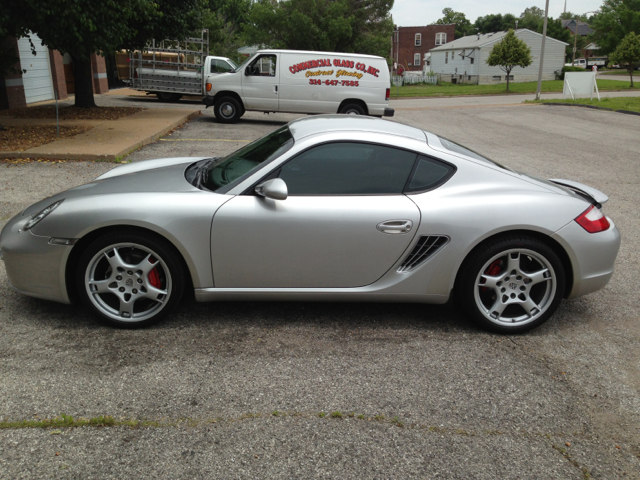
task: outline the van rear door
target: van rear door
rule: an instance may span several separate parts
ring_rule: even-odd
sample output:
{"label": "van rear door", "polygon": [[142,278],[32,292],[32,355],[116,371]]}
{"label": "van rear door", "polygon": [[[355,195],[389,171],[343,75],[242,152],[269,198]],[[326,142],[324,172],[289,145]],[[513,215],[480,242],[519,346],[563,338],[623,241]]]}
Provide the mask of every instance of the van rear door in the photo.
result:
{"label": "van rear door", "polygon": [[279,77],[278,54],[274,53],[266,53],[257,55],[255,59],[247,65],[242,73],[242,97],[246,109],[250,110],[269,111],[279,111],[279,105],[278,93]]}

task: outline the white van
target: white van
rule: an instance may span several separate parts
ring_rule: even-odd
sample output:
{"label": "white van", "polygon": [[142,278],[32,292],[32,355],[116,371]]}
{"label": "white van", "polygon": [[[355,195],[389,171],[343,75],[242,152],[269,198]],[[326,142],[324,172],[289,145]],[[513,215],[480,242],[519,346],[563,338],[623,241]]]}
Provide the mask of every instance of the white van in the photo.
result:
{"label": "white van", "polygon": [[284,50],[259,50],[236,69],[230,72],[206,77],[204,103],[208,106],[213,106],[215,115],[221,123],[235,123],[247,110],[268,112],[309,113],[339,113],[381,116],[393,116],[394,110],[388,107],[390,91],[390,77],[386,60],[382,57],[356,54]]}

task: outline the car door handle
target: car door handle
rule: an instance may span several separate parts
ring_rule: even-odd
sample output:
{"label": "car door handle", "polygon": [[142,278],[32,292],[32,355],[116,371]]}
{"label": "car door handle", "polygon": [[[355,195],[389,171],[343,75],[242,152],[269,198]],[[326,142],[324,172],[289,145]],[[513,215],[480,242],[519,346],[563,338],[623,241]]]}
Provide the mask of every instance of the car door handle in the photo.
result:
{"label": "car door handle", "polygon": [[383,222],[379,223],[376,227],[380,232],[387,234],[405,234],[411,231],[413,224],[412,220],[390,220]]}

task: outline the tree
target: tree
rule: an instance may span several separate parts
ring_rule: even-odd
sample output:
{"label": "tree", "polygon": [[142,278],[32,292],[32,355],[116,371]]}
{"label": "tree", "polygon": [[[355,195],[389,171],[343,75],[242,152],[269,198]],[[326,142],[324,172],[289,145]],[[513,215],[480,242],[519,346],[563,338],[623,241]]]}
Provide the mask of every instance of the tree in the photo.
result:
{"label": "tree", "polygon": [[437,20],[434,24],[442,25],[451,24],[455,24],[455,38],[459,38],[474,32],[470,32],[472,27],[471,23],[462,12],[457,12],[452,9],[447,7],[442,10],[443,17]]}
{"label": "tree", "polygon": [[251,0],[208,0],[208,10],[203,18],[203,25],[209,30],[210,46],[210,51],[215,52],[215,55],[225,56],[237,59],[238,52],[237,51],[244,43],[243,34],[245,30],[245,26],[249,21],[249,15],[251,8]]}
{"label": "tree", "polygon": [[259,0],[251,9],[245,37],[249,43],[279,48],[363,53],[384,56],[388,56],[390,50],[393,25],[389,12],[393,5],[393,0],[291,0],[280,2],[273,2],[269,0]]}
{"label": "tree", "polygon": [[601,53],[606,54],[613,52],[626,36],[631,32],[640,32],[640,0],[604,0],[599,13],[594,16],[591,21],[591,26],[596,30],[593,35],[593,39],[600,48]]}
{"label": "tree", "polygon": [[90,57],[92,53],[109,54],[119,49],[141,47],[152,38],[180,38],[188,35],[201,25],[201,13],[204,7],[203,0],[101,0],[8,0],[10,4],[19,5],[20,14],[12,18],[13,22],[24,30],[29,30],[37,34],[48,47],[70,55],[73,61],[75,82],[75,105],[82,108],[94,107],[93,86]]}
{"label": "tree", "polygon": [[515,23],[516,17],[512,14],[505,14],[504,16],[501,14],[491,14],[477,18],[474,24],[479,33],[489,33],[508,30],[509,29],[515,28]]}
{"label": "tree", "polygon": [[610,55],[609,59],[612,63],[624,65],[629,73],[631,82],[630,86],[633,88],[633,72],[636,65],[640,64],[640,35],[637,35],[633,32],[626,35],[614,52]]}
{"label": "tree", "polygon": [[518,28],[526,28],[535,32],[542,31],[543,24],[544,20],[544,10],[536,6],[534,6],[525,9],[523,13],[522,12],[519,19]]}
{"label": "tree", "polygon": [[576,19],[580,21],[586,22],[589,20],[588,19],[587,15],[579,15],[568,11],[560,14],[559,18],[562,20],[571,20]]}
{"label": "tree", "polygon": [[494,46],[487,60],[488,66],[497,66],[505,72],[507,77],[507,93],[509,90],[509,76],[513,68],[517,66],[524,68],[532,64],[531,51],[524,41],[516,37],[514,32],[511,28],[506,35],[497,43]]}

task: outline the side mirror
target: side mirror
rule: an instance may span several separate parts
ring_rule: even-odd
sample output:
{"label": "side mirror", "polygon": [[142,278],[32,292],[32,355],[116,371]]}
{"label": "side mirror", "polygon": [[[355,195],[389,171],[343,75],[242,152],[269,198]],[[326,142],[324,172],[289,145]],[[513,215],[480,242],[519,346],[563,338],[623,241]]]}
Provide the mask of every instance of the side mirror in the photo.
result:
{"label": "side mirror", "polygon": [[283,200],[287,198],[288,194],[288,190],[286,184],[282,179],[278,178],[274,178],[266,181],[262,183],[255,187],[255,193],[266,198],[277,200]]}
{"label": "side mirror", "polygon": [[245,69],[244,74],[245,76],[249,76],[250,74],[250,70],[251,66],[247,66]]}

